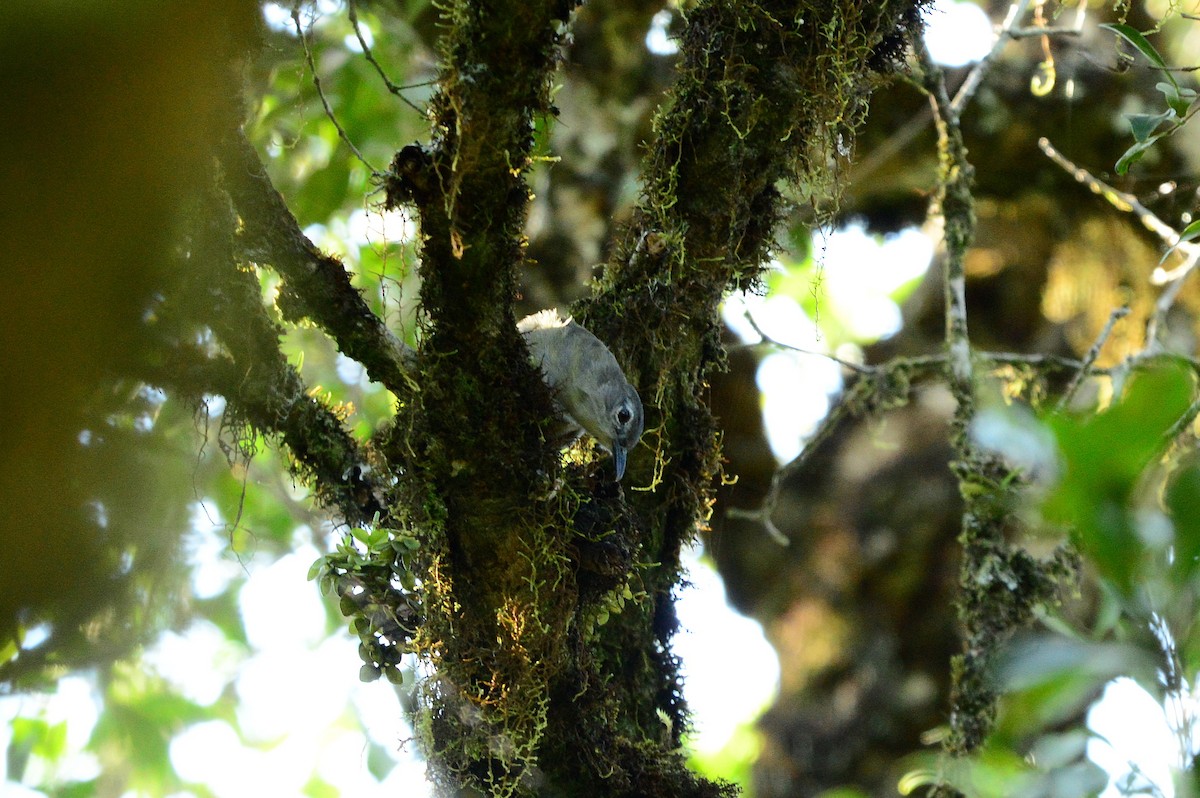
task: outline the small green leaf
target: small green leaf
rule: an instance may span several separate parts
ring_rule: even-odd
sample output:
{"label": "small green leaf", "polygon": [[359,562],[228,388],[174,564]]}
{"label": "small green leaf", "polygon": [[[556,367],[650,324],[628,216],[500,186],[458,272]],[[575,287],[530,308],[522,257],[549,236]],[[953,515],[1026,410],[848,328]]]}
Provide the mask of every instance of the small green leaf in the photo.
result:
{"label": "small green leaf", "polygon": [[321,574],[326,562],[325,557],[323,556],[314,561],[307,573],[307,580],[312,581],[318,578]]}
{"label": "small green leaf", "polygon": [[337,798],[342,794],[339,790],[325,781],[314,775],[304,787],[302,793],[307,798]]}
{"label": "small green leaf", "polygon": [[1117,23],[1107,23],[1099,25],[1100,29],[1105,29],[1115,33],[1123,38],[1141,52],[1154,65],[1164,70],[1164,74],[1171,83],[1177,85],[1173,77],[1167,69],[1167,65],[1155,47],[1147,40],[1143,34],[1129,25]]}
{"label": "small green leaf", "polygon": [[1179,239],[1180,243],[1193,240],[1200,237],[1200,218],[1189,223],[1180,234]]}
{"label": "small green leaf", "polygon": [[1200,219],[1197,219],[1186,226],[1180,233],[1177,241],[1165,251],[1158,264],[1160,267],[1167,259],[1180,245],[1194,240],[1200,237]]}
{"label": "small green leaf", "polygon": [[362,682],[368,683],[373,682],[379,679],[381,675],[380,670],[371,664],[364,664],[360,669],[359,677]]}
{"label": "small green leaf", "polygon": [[1194,97],[1189,97],[1185,96],[1185,90],[1173,84],[1164,82],[1156,83],[1156,88],[1162,93],[1169,108],[1181,117],[1187,114],[1191,101]]}
{"label": "small green leaf", "polygon": [[389,682],[395,685],[399,685],[403,684],[404,680],[403,672],[399,669],[393,666],[386,668],[384,674]]}
{"label": "small green leaf", "polygon": [[376,743],[371,743],[367,750],[367,769],[377,781],[383,781],[396,765],[396,761],[387,748]]}
{"label": "small green leaf", "polygon": [[1116,172],[1121,175],[1126,174],[1130,166],[1142,158],[1149,149],[1163,134],[1159,133],[1152,136],[1144,141],[1137,142],[1129,148],[1126,151],[1118,160],[1115,166]]}
{"label": "small green leaf", "polygon": [[997,682],[1007,694],[997,725],[998,732],[1015,739],[1055,727],[1068,718],[1076,717],[1081,708],[1093,701],[1102,686],[1117,675],[1127,675],[1143,684],[1156,678],[1154,659],[1135,645],[1118,643],[1093,643],[1062,638],[1052,634],[1029,634],[1019,637],[1003,649],[996,663]]}
{"label": "small green leaf", "polygon": [[1120,401],[1103,413],[1093,417],[1055,416],[1047,421],[1057,440],[1064,465],[1063,477],[1048,497],[1043,510],[1049,521],[1073,528],[1075,543],[1104,577],[1123,594],[1129,595],[1146,547],[1137,532],[1129,502],[1144,470],[1161,450],[1164,432],[1177,421],[1191,402],[1194,379],[1180,367],[1168,367],[1135,374]]}
{"label": "small green leaf", "polygon": [[15,639],[8,639],[0,647],[0,664],[7,662],[15,657],[19,649],[18,645]]}
{"label": "small green leaf", "polygon": [[1157,114],[1131,114],[1125,115],[1130,125],[1132,133],[1136,141],[1143,142],[1150,138],[1158,127],[1164,122],[1175,118],[1176,114],[1174,110],[1168,109],[1167,111]]}

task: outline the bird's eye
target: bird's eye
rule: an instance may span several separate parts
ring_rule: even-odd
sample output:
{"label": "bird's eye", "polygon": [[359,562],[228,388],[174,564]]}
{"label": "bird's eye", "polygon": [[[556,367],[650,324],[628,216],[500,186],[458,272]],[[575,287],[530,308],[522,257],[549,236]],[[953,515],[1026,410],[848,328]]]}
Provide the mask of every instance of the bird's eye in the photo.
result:
{"label": "bird's eye", "polygon": [[632,414],[627,408],[621,408],[617,414],[617,419],[620,425],[627,424],[631,420]]}

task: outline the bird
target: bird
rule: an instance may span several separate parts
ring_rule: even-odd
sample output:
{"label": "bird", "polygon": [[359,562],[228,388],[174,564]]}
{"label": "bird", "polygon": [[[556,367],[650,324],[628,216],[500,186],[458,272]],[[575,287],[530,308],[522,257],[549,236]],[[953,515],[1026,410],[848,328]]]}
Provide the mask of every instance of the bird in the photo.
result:
{"label": "bird", "polygon": [[562,318],[556,309],[547,309],[523,318],[516,326],[526,342],[532,364],[541,371],[562,418],[562,425],[554,431],[569,443],[585,433],[593,437],[603,449],[612,453],[618,483],[625,474],[628,452],[638,443],[643,432],[643,407],[638,392],[628,381],[612,353],[602,341],[570,317]]}

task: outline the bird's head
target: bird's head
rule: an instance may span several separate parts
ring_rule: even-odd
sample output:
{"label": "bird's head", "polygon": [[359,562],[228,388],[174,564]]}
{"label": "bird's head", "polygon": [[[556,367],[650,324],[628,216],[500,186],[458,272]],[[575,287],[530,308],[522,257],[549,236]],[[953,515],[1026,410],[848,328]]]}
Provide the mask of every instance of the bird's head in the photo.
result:
{"label": "bird's head", "polygon": [[609,421],[612,431],[612,449],[616,470],[616,477],[619,482],[625,470],[627,454],[638,442],[643,432],[644,421],[642,404],[636,390],[626,382],[620,396],[611,408]]}
{"label": "bird's head", "polygon": [[601,446],[613,454],[617,481],[621,480],[625,471],[628,453],[636,446],[643,432],[644,420],[642,403],[636,390],[621,375],[600,383],[603,388],[592,393],[575,397],[573,410],[575,418],[587,433],[594,437]]}

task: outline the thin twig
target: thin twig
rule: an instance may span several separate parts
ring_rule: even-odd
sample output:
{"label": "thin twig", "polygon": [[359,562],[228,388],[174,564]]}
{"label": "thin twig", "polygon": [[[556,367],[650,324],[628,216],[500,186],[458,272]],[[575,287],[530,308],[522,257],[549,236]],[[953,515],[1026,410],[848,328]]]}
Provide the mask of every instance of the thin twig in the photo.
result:
{"label": "thin twig", "polygon": [[774,471],[769,488],[758,509],[754,510],[731,508],[727,511],[727,516],[760,522],[770,538],[781,546],[790,546],[790,540],[773,522],[772,517],[777,506],[784,482],[793,474],[802,469],[812,456],[837,428],[843,418],[849,415],[850,402],[846,401],[861,383],[857,383],[845,397],[835,404],[830,412],[822,421],[815,434],[805,442],[799,454],[789,462]]}
{"label": "thin twig", "polygon": [[974,392],[974,378],[967,321],[964,259],[973,234],[973,215],[971,187],[973,172],[968,160],[959,125],[959,116],[947,94],[942,70],[933,61],[925,44],[922,40],[916,48],[922,84],[929,97],[938,136],[938,151],[943,167],[939,179],[941,190],[937,209],[944,221],[944,239],[946,248],[944,286],[945,314],[945,339],[952,379],[950,387],[958,403],[957,419],[965,428],[973,414]]}
{"label": "thin twig", "polygon": [[1037,26],[1026,28],[1017,26],[1018,21],[1023,17],[1031,0],[1016,0],[1010,7],[1004,20],[997,30],[997,37],[991,50],[976,64],[956,93],[949,107],[956,116],[961,114],[966,105],[982,83],[983,78],[1008,41],[1039,36],[1046,37],[1060,35],[1079,36],[1082,30],[1085,6],[1081,3],[1074,26],[1050,27]]}
{"label": "thin twig", "polygon": [[1030,0],[1018,0],[1011,5],[1007,14],[997,33],[997,37],[990,51],[976,64],[960,87],[951,104],[952,111],[958,114],[978,89],[988,69],[1006,45],[1010,32],[1015,28],[1017,20],[1023,15]]}
{"label": "thin twig", "polygon": [[[1138,201],[1134,195],[1119,190],[1097,178],[1062,155],[1046,138],[1042,137],[1038,141],[1038,146],[1053,162],[1089,188],[1093,192],[1102,197],[1118,210],[1133,213],[1146,228],[1155,234],[1169,246],[1175,247],[1185,254],[1189,254],[1192,249],[1200,250],[1198,246],[1189,242],[1179,242],[1179,232],[1158,217]],[[1184,275],[1178,274],[1169,279],[1178,279]]]}
{"label": "thin twig", "polygon": [[1167,245],[1180,253],[1184,261],[1177,267],[1167,271],[1158,266],[1151,277],[1151,283],[1157,285],[1169,284],[1156,303],[1155,312],[1147,327],[1148,348],[1157,345],[1158,330],[1164,325],[1167,314],[1174,303],[1182,287],[1183,280],[1200,262],[1200,246],[1193,242],[1180,240],[1180,233],[1139,202],[1135,196],[1118,190],[1097,178],[1065,157],[1044,137],[1039,139],[1038,146],[1053,162],[1095,193],[1101,196],[1118,210],[1133,213],[1146,228],[1157,235]]}
{"label": "thin twig", "polygon": [[1173,269],[1165,270],[1159,265],[1151,275],[1151,283],[1155,285],[1161,285],[1171,282],[1180,282],[1195,267],[1200,256],[1200,247],[1190,242],[1184,242],[1173,246],[1184,254],[1184,261],[1178,266]]}
{"label": "thin twig", "polygon": [[255,262],[267,263],[284,278],[288,309],[285,315],[291,322],[306,317],[327,332],[337,344],[339,351],[365,366],[369,378],[395,392],[407,383],[412,367],[413,353],[370,308],[359,291],[352,285],[350,275],[341,262],[323,252],[303,233],[298,222],[273,184],[257,152],[241,130],[230,136],[220,154],[225,176],[225,186],[238,212],[242,230],[237,238],[241,256]]}
{"label": "thin twig", "polygon": [[1009,32],[1015,28],[1017,20],[1023,15],[1031,0],[1018,0],[1008,7],[1008,13],[1000,27],[996,32],[996,41],[991,43],[991,48],[967,74],[967,79],[963,81],[950,106],[956,115],[960,113],[983,82],[984,75],[1008,42]]}
{"label": "thin twig", "polygon": [[1077,18],[1077,24],[1070,26],[1054,26],[1023,28],[1016,28],[1006,32],[1009,38],[1016,40],[1041,36],[1079,36],[1082,32],[1082,13]]}
{"label": "thin twig", "polygon": [[381,178],[383,174],[374,168],[366,159],[350,139],[346,132],[338,121],[324,92],[314,59],[307,32],[301,22],[299,1],[293,5],[291,14],[297,33],[302,43],[307,63],[312,76],[312,80],[327,116],[334,125],[339,136],[360,162],[364,164],[375,178]]}
{"label": "thin twig", "polygon": [[870,397],[872,393],[878,393],[880,384],[893,384],[897,382],[892,375],[902,372],[917,375],[943,370],[948,357],[943,353],[907,358],[896,358],[884,365],[867,367],[861,378],[855,381],[822,421],[814,435],[807,440],[798,455],[775,471],[768,490],[759,507],[753,510],[733,508],[726,512],[731,517],[759,521],[772,539],[781,545],[788,545],[789,538],[773,523],[772,517],[777,506],[784,483],[794,474],[804,468],[814,454],[834,432],[845,418],[859,414],[861,408],[871,405]]}
{"label": "thin twig", "polygon": [[366,59],[374,68],[384,82],[388,90],[417,112],[423,115],[426,112],[402,94],[404,90],[415,86],[400,86],[391,81],[373,54],[361,31],[357,13],[357,0],[348,0],[347,8],[350,22]]}
{"label": "thin twig", "polygon": [[806,349],[778,341],[765,333],[754,318],[749,309],[744,311],[744,316],[753,329],[762,339],[762,343],[775,346],[802,354],[825,358],[861,374],[871,374],[876,372],[873,367],[847,361],[831,354]]}
{"label": "thin twig", "polygon": [[[854,415],[853,409],[870,403],[866,395],[880,384],[893,382],[889,375],[896,372],[907,372],[913,375],[926,376],[933,371],[943,371],[950,357],[943,352],[932,354],[893,359],[887,362],[866,368],[872,380],[863,379],[855,382],[822,421],[816,433],[806,441],[802,450],[796,457],[776,470],[767,493],[756,509],[731,508],[726,511],[729,517],[758,521],[773,540],[781,545],[789,545],[789,539],[772,520],[783,486],[791,476],[805,467],[813,455],[846,417]],[[990,365],[1030,366],[1048,370],[1070,371],[1076,374],[1109,375],[1116,369],[1094,367],[1088,361],[1047,353],[973,352],[974,359]],[[1124,362],[1117,369],[1141,368],[1167,356],[1173,361],[1186,363],[1200,378],[1200,359],[1161,354],[1148,355]],[[1196,402],[1164,437],[1172,441],[1200,412],[1200,400]],[[1111,325],[1124,314],[1120,309],[1114,313],[1100,340],[1101,344],[1110,332]]]}
{"label": "thin twig", "polygon": [[776,502],[772,501],[769,510],[765,503],[755,510],[749,510],[741,508],[729,508],[726,512],[726,517],[760,522],[770,538],[781,547],[786,547],[790,545],[790,540],[774,523],[771,517]]}
{"label": "thin twig", "polygon": [[1104,327],[1094,343],[1085,355],[1081,367],[1072,379],[1057,403],[1057,410],[1061,412],[1068,404],[1089,374],[1103,347],[1117,322],[1129,314],[1130,310],[1129,306],[1123,306],[1112,311]]}
{"label": "thin twig", "polygon": [[[1031,354],[999,352],[995,353],[983,352],[976,352],[975,356],[982,361],[993,364],[1014,366],[1019,365],[1075,371],[1082,368],[1082,361],[1072,358],[1059,355],[1044,353],[1035,353]],[[1108,369],[1097,369],[1093,368],[1091,373],[1096,374],[1108,373]]]}
{"label": "thin twig", "polygon": [[[1189,247],[1185,260],[1181,265],[1172,271],[1171,281],[1156,302],[1155,311],[1147,326],[1147,340],[1152,344],[1157,342],[1159,328],[1165,325],[1167,316],[1183,286],[1184,282],[1182,278],[1192,271],[1200,260],[1200,247]],[[1160,270],[1156,270],[1151,279],[1152,283]]]}

